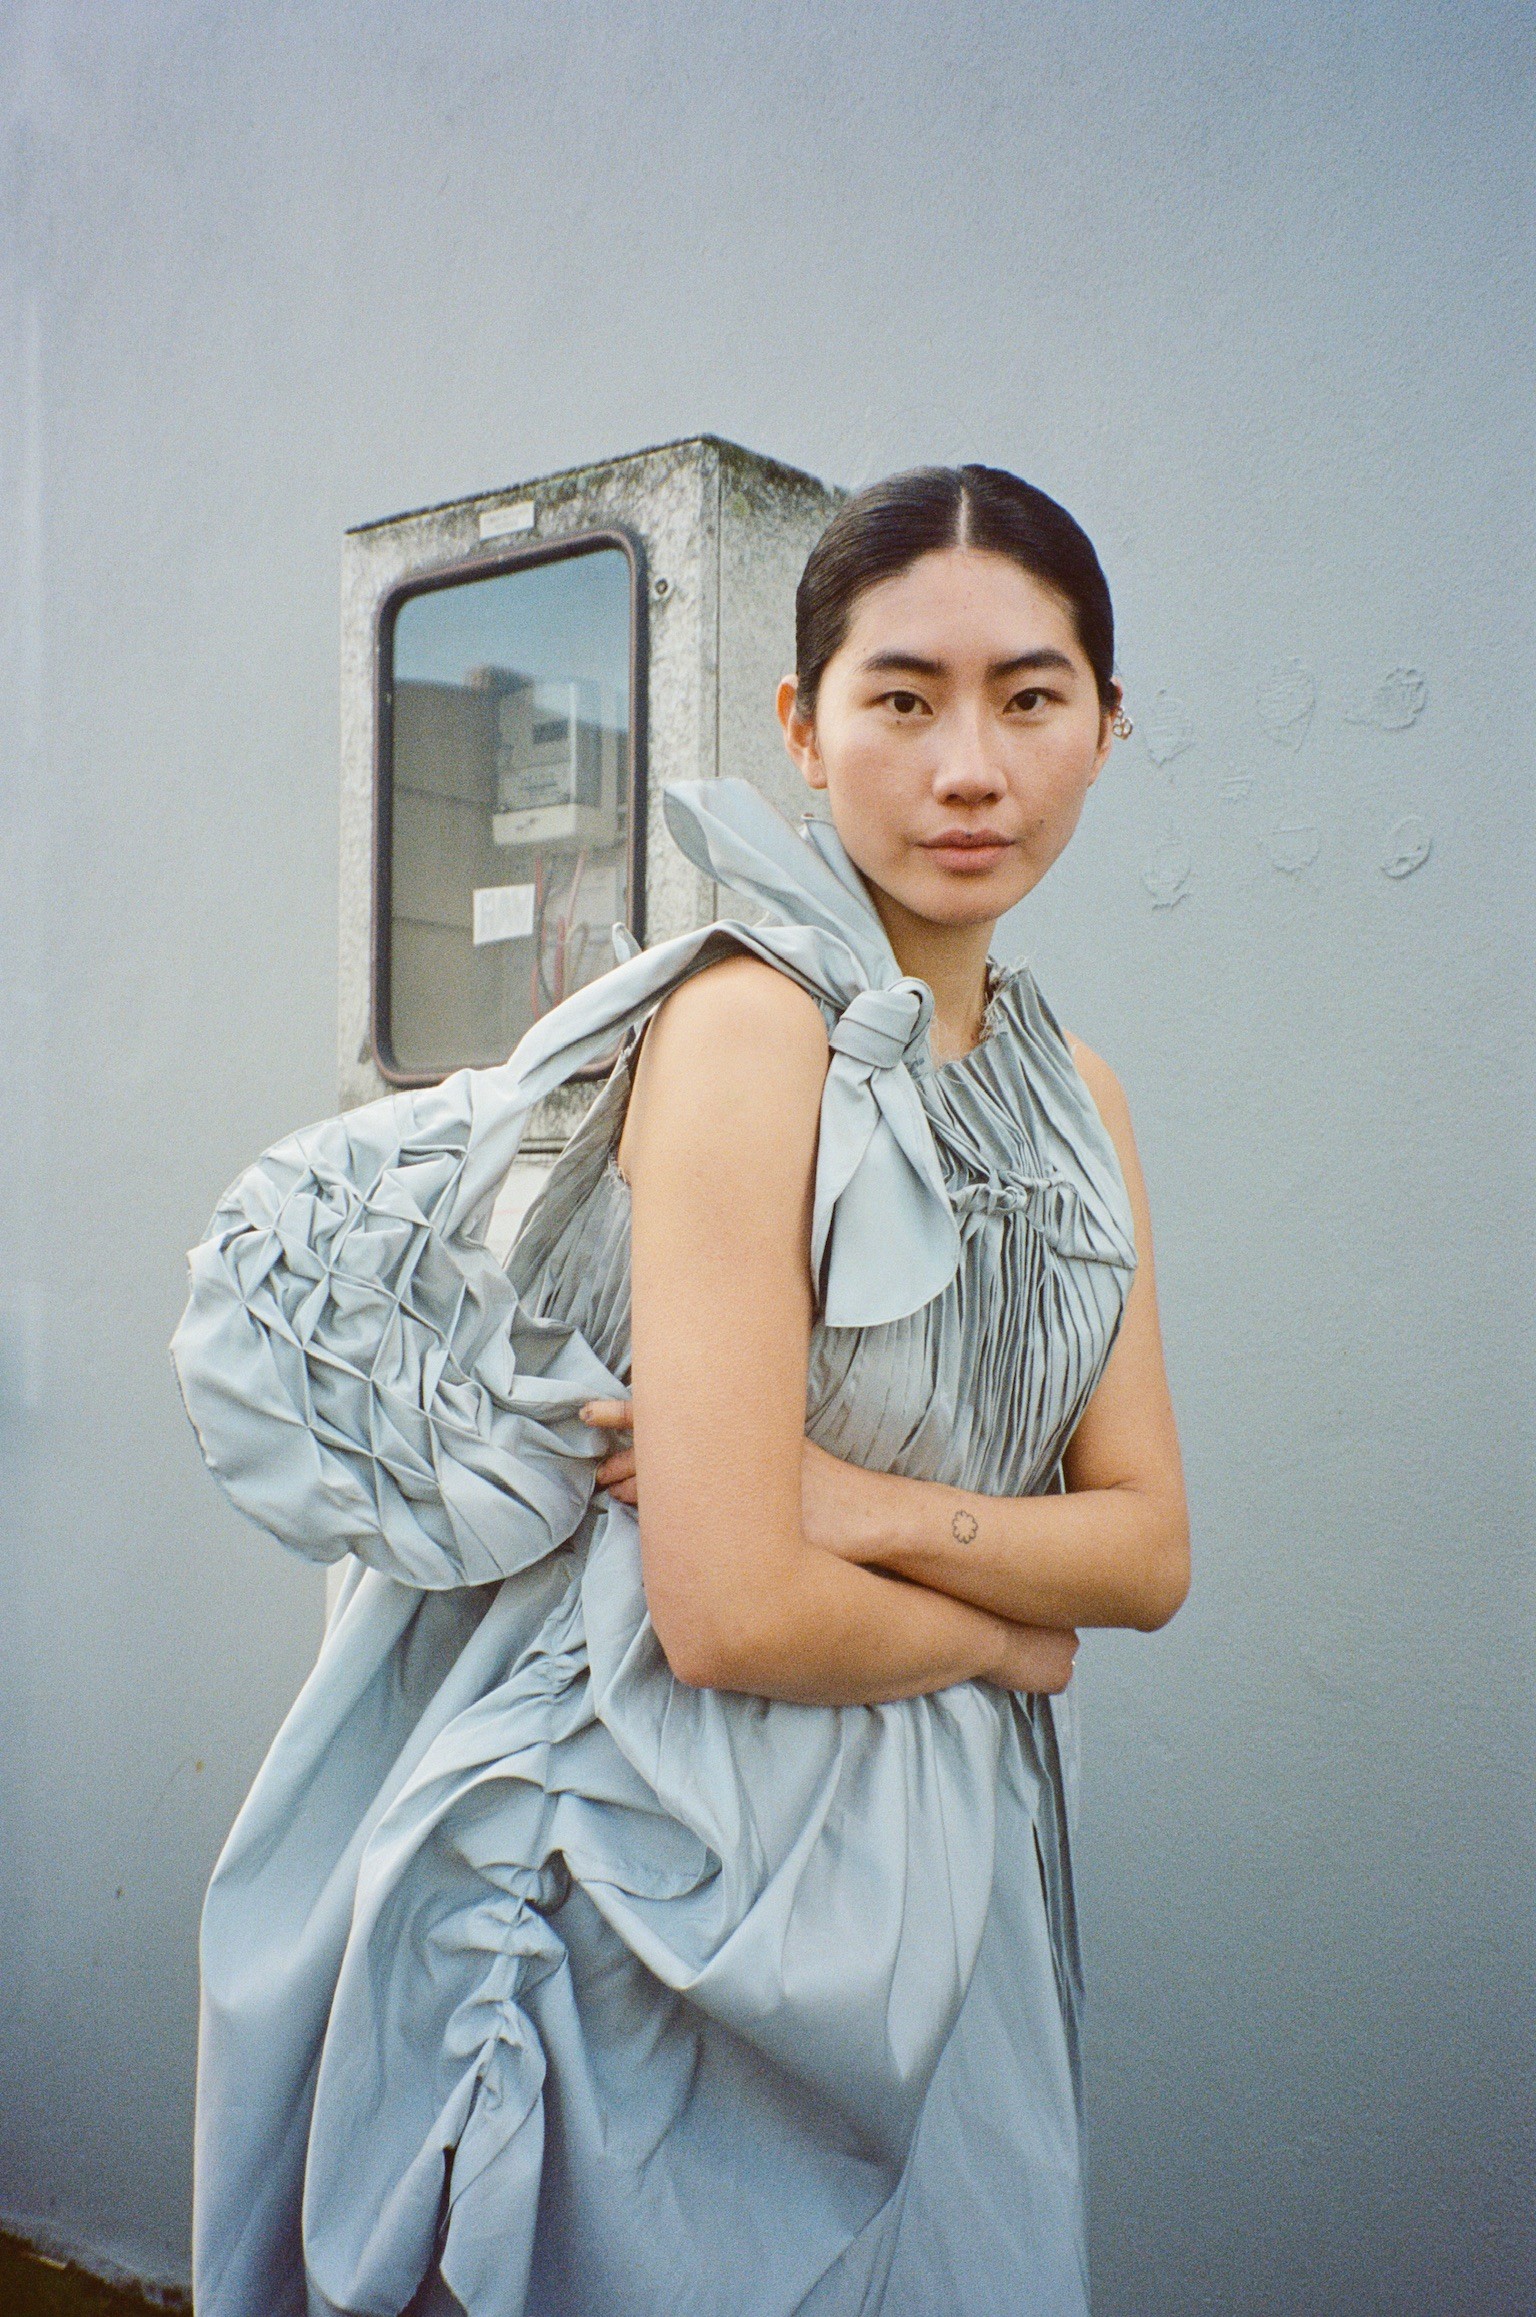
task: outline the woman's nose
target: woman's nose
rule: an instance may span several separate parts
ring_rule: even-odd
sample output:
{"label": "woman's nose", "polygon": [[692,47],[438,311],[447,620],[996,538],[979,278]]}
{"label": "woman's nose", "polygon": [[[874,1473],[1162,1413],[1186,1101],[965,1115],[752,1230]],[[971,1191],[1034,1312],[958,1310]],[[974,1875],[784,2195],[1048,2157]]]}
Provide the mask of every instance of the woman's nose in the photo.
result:
{"label": "woman's nose", "polygon": [[1001,766],[995,759],[978,720],[967,716],[955,717],[949,731],[943,735],[942,752],[934,786],[937,797],[958,803],[979,803],[1006,793],[1007,781]]}

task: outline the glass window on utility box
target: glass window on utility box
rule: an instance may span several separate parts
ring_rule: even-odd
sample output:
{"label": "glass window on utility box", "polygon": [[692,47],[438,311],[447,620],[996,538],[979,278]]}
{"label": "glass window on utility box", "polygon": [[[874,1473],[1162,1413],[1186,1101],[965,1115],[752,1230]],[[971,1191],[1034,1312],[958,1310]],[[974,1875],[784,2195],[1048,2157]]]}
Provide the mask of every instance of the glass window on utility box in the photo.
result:
{"label": "glass window on utility box", "polygon": [[621,546],[595,547],[421,590],[397,600],[383,634],[389,887],[379,1043],[387,1066],[399,1075],[429,1077],[504,1060],[534,1019],[614,963],[611,928],[633,919],[632,566]]}

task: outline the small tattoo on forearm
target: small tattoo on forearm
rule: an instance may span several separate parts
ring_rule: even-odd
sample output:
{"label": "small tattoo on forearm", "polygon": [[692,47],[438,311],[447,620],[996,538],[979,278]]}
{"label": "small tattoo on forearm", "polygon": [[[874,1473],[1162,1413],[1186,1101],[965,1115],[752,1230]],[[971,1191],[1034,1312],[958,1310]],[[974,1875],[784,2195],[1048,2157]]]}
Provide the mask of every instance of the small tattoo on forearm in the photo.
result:
{"label": "small tattoo on forearm", "polygon": [[951,1534],[958,1543],[965,1545],[974,1541],[978,1533],[978,1523],[974,1515],[962,1507],[953,1514],[951,1524]]}

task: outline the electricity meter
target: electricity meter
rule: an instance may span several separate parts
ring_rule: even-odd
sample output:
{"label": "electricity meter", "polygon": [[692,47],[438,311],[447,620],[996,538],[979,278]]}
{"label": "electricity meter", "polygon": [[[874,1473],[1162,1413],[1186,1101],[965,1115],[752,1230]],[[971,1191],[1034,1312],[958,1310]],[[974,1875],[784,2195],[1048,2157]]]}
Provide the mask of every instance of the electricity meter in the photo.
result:
{"label": "electricity meter", "polygon": [[494,842],[505,847],[566,841],[599,847],[616,842],[620,821],[619,777],[626,702],[615,692],[613,716],[605,721],[598,685],[578,682],[540,683],[498,670],[480,671],[497,689],[496,808],[492,823]]}

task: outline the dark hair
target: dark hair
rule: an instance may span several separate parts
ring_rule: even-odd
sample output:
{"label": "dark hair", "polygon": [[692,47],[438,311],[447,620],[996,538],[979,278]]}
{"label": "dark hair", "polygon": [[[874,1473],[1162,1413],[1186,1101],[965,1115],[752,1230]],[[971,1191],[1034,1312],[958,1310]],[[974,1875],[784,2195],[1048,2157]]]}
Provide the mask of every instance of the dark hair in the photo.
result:
{"label": "dark hair", "polygon": [[857,600],[871,586],[900,574],[924,554],[959,544],[1004,555],[1066,600],[1105,707],[1115,706],[1113,610],[1107,584],[1092,542],[1070,514],[1046,494],[1007,471],[970,463],[958,468],[922,466],[861,489],[840,508],[809,555],[796,595],[797,704],[803,714],[813,715],[824,669],[846,636]]}

